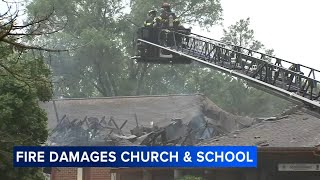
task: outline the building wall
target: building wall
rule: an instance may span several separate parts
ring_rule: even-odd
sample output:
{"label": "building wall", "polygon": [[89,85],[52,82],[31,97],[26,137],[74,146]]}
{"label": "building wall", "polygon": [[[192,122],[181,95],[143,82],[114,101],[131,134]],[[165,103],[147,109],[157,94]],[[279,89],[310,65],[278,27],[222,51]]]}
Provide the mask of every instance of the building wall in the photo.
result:
{"label": "building wall", "polygon": [[77,180],[77,168],[53,168],[51,174],[52,172],[51,176],[51,180]]}
{"label": "building wall", "polygon": [[174,180],[174,170],[169,170],[165,171],[157,171],[152,173],[152,180]]}
{"label": "building wall", "polygon": [[106,168],[89,168],[84,171],[84,173],[86,178],[83,180],[111,180],[111,176],[110,169]]}
{"label": "building wall", "polygon": [[[181,169],[183,175],[189,175],[200,176],[205,177],[205,180],[320,180],[320,171],[308,172],[296,172],[298,171],[285,172],[279,171],[278,168],[279,163],[315,163],[320,164],[320,156],[316,155],[312,152],[294,152],[277,152],[259,153],[258,158],[258,168],[233,168],[211,169],[198,169],[194,168],[188,169]],[[142,176],[141,169],[135,168],[122,169],[113,170],[122,178],[116,180],[142,180]],[[148,180],[173,180],[173,169],[149,169],[152,175]]]}
{"label": "building wall", "polygon": [[139,170],[137,172],[125,173],[117,173],[117,180],[142,180],[143,178],[142,172],[141,174]]}
{"label": "building wall", "polygon": [[[157,168],[145,171],[141,168],[132,168],[128,169],[123,169],[125,170],[118,172],[119,171],[115,171],[117,178],[117,180],[174,180],[173,175],[173,170],[171,169],[159,169]],[[146,173],[149,172],[150,174]]]}
{"label": "building wall", "polygon": [[51,172],[51,180],[114,180],[116,179],[111,179],[111,174],[110,169],[106,168],[53,168]]}
{"label": "building wall", "polygon": [[[315,156],[314,152],[293,152],[277,153],[273,152],[271,153],[259,153],[258,168],[237,169],[239,168],[231,169],[181,169],[181,175],[185,175],[190,174],[198,176],[203,176],[207,177],[206,180],[278,180],[320,180],[320,171],[312,172],[282,172],[278,170],[278,163],[320,163],[320,156]],[[173,180],[175,170],[169,168],[165,169],[160,169],[156,168],[154,169],[128,168],[112,170],[113,173],[116,173],[116,177],[111,178],[111,170],[107,168],[84,168],[82,172],[77,168],[52,168],[51,180],[163,180],[161,179],[169,180]],[[81,175],[81,179],[76,177]],[[148,176],[146,176],[146,172],[148,172]]]}

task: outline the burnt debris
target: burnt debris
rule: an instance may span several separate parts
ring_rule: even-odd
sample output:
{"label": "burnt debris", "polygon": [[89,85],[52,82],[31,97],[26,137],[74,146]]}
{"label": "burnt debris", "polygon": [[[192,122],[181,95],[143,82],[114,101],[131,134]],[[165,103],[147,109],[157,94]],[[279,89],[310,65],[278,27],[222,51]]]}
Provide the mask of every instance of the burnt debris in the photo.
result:
{"label": "burnt debris", "polygon": [[[146,127],[139,124],[139,119],[135,113],[131,120],[126,120],[122,123],[118,122],[115,117],[111,116],[109,118],[103,117],[99,119],[95,117],[84,117],[84,119],[76,119],[70,120],[65,114],[56,126],[51,132],[49,138],[49,143],[52,145],[63,146],[61,145],[76,146],[105,145],[140,145],[145,146],[168,145],[193,145],[204,139],[212,138],[212,137],[226,133],[224,129],[215,125],[203,116],[195,116],[188,121],[184,121],[181,119],[171,119],[171,122],[167,125],[160,127],[151,121],[150,122],[150,127]],[[136,124],[135,128],[131,128],[130,133],[123,132],[122,130],[129,121]]]}

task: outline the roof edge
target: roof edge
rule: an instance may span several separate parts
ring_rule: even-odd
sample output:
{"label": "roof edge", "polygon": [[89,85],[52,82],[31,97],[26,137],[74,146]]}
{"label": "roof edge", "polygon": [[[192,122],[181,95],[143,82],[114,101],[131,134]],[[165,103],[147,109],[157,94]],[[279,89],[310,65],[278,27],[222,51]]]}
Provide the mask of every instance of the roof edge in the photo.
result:
{"label": "roof edge", "polygon": [[99,97],[83,98],[70,98],[56,99],[52,99],[49,101],[57,101],[74,100],[86,100],[103,99],[114,99],[131,98],[138,98],[155,97],[169,97],[176,96],[174,97],[185,96],[203,96],[205,95],[200,93],[197,93],[193,94],[175,94],[159,95],[148,95],[132,96],[117,96],[103,97]]}
{"label": "roof edge", "polygon": [[267,153],[272,152],[319,152],[320,154],[320,147],[258,147],[258,152],[269,152]]}

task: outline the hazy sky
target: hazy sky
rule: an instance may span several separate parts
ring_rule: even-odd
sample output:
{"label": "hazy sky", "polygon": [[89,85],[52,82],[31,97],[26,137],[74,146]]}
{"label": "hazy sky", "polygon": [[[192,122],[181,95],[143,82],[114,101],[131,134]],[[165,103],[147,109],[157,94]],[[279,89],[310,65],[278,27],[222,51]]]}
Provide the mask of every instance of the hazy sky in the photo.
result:
{"label": "hazy sky", "polygon": [[[251,21],[251,27],[255,32],[256,39],[261,41],[268,48],[273,48],[277,57],[297,63],[303,64],[320,70],[320,56],[318,56],[320,39],[320,0],[307,0],[303,1],[299,0],[221,0],[223,10],[224,26],[227,27],[239,20],[250,17]],[[213,38],[220,38],[222,34],[222,27],[213,27],[211,33],[201,32]]]}
{"label": "hazy sky", "polygon": [[[303,1],[299,0],[221,0],[223,11],[224,27],[227,27],[239,20],[249,17],[251,18],[251,28],[255,30],[255,38],[265,44],[267,48],[274,48],[277,57],[316,68],[316,69],[320,69],[320,57],[318,56],[320,39],[320,9],[320,0],[307,0]],[[197,32],[218,39],[222,36],[222,27],[218,26],[212,28],[210,33],[193,28]],[[0,2],[0,10],[4,8]]]}

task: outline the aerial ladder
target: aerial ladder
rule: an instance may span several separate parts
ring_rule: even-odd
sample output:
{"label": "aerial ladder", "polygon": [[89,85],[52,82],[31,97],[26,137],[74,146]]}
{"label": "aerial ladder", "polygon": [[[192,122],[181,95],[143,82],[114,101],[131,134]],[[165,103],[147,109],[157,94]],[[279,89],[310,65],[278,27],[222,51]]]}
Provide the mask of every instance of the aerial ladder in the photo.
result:
{"label": "aerial ladder", "polygon": [[[138,37],[137,41],[140,46],[140,50],[137,56],[133,57],[139,62],[156,63],[182,63],[187,64],[191,61],[195,61],[203,64],[209,67],[218,69],[220,71],[245,80],[252,83],[265,91],[285,98],[296,103],[303,103],[313,110],[320,112],[320,103],[319,81],[315,78],[320,75],[320,71],[310,67],[295,63],[266,54],[243,47],[224,43],[220,41],[216,40],[186,31],[166,30],[158,30],[156,38],[149,39],[142,36]],[[155,54],[151,57],[145,53],[151,49]],[[141,51],[141,45],[150,49]],[[167,36],[169,39],[160,39]]]}

